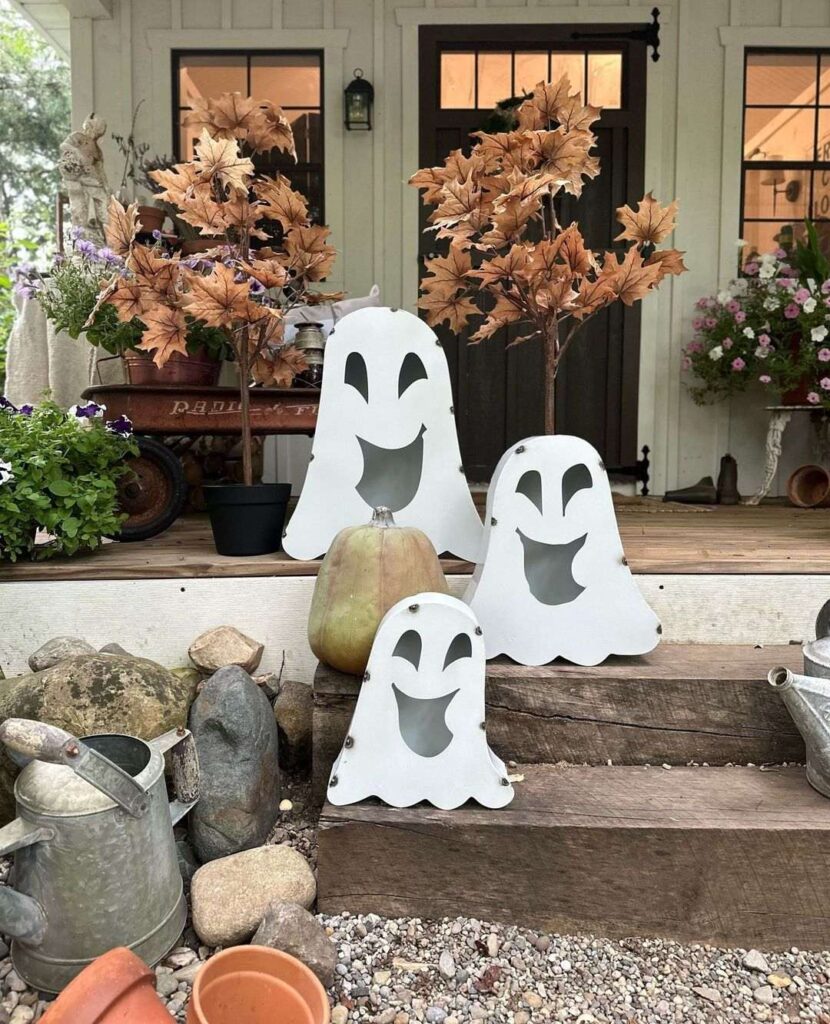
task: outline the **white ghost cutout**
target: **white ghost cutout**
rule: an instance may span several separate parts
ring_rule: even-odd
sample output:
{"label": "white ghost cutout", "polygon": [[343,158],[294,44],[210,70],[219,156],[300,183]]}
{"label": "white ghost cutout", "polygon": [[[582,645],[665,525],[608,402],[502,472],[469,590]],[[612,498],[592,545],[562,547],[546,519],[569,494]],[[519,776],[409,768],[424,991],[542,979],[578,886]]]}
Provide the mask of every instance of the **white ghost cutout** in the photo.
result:
{"label": "white ghost cutout", "polygon": [[296,559],[311,559],[325,554],[336,534],[343,528],[367,522],[374,507],[390,507],[399,526],[415,526],[427,534],[439,554],[446,551],[469,560],[476,559],[484,532],[462,469],[446,358],[434,332],[421,320],[406,311],[373,306],[352,312],[340,321],[326,343],[324,373],[312,456],[304,486],[283,540],[284,551]]}
{"label": "white ghost cutout", "polygon": [[395,807],[407,807],[424,800],[444,810],[456,808],[471,798],[490,809],[507,805],[514,796],[503,762],[489,749],[485,729],[485,644],[472,609],[459,600],[444,594],[422,593],[398,602],[386,613],[377,631],[347,738],[331,772],[327,800],[336,805],[350,804],[374,796]]}
{"label": "white ghost cutout", "polygon": [[488,493],[482,554],[464,596],[483,628],[488,659],[504,653],[523,665],[542,665],[560,656],[579,665],[597,665],[611,654],[634,655],[650,652],[660,640],[660,622],[642,596],[624,558],[608,478],[597,450],[580,438],[563,435],[530,437],[507,451],[497,465]]}

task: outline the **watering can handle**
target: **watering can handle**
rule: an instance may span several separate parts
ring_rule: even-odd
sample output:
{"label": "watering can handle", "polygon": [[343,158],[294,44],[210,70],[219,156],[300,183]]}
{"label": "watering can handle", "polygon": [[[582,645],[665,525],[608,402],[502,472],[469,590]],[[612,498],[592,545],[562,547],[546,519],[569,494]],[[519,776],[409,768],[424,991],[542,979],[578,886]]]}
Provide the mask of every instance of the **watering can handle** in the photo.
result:
{"label": "watering can handle", "polygon": [[821,608],[817,616],[815,627],[816,639],[821,639],[830,636],[830,599]]}
{"label": "watering can handle", "polygon": [[150,745],[162,754],[170,752],[172,765],[173,785],[175,799],[170,802],[170,814],[172,824],[176,824],[197,802],[199,795],[199,765],[195,742],[190,731],[184,728],[178,728],[170,731],[150,741]]}
{"label": "watering can handle", "polygon": [[4,721],[0,728],[0,741],[11,750],[27,757],[57,764],[65,764],[67,751],[72,749],[72,744],[78,745],[78,740],[70,733],[57,727],[33,720],[11,718]]}

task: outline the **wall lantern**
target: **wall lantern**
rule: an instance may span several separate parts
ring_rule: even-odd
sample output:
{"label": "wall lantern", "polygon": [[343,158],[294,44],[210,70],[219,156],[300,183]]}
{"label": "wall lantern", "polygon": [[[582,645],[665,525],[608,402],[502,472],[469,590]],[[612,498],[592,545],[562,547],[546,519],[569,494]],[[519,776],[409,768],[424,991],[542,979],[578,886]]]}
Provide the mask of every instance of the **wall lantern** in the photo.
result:
{"label": "wall lantern", "polygon": [[363,72],[362,68],[355,68],[354,77],[345,90],[345,125],[348,130],[363,130],[368,131],[372,129],[372,122],[371,118],[374,96],[374,89],[370,82],[363,77]]}

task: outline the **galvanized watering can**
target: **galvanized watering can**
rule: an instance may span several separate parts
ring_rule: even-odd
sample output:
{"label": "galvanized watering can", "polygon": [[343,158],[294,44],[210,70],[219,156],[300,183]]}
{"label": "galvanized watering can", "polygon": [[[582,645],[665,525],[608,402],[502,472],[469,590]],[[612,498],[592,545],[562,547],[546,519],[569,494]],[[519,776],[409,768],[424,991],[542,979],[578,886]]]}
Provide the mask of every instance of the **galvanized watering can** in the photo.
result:
{"label": "galvanized watering can", "polygon": [[[56,993],[95,958],[114,947],[127,946],[152,966],[176,944],[186,921],[186,905],[171,826],[197,802],[198,767],[193,740],[188,730],[174,730],[148,742],[127,735],[103,734],[78,739],[62,729],[25,719],[7,719],[0,727],[0,739],[16,760],[31,759],[15,781],[18,818],[0,830],[0,854],[15,853],[13,874],[9,887],[0,887],[0,931],[12,937],[12,959],[17,972],[34,988]],[[176,799],[169,803],[164,775],[164,753],[171,751]]]}
{"label": "galvanized watering can", "polygon": [[779,693],[805,742],[807,763],[806,774],[811,785],[825,796],[830,797],[830,600],[821,608],[816,621],[816,640],[803,644],[804,675],[794,673],[783,667],[773,668],[768,675],[768,681]]}

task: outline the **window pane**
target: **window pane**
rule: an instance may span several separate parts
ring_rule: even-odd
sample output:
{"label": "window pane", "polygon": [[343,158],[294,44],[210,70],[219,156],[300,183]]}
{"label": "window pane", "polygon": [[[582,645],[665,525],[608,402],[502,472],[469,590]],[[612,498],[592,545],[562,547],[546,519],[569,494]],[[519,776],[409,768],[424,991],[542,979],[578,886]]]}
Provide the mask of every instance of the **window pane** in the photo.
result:
{"label": "window pane", "polygon": [[511,67],[511,53],[499,53],[479,52],[478,59],[478,92],[477,107],[485,110],[494,106],[500,101],[508,99],[512,96]]}
{"label": "window pane", "polygon": [[815,109],[779,108],[748,108],[745,112],[744,143],[744,159],[756,159],[813,160],[815,117]]}
{"label": "window pane", "polygon": [[830,162],[830,108],[820,108],[818,115],[818,124],[817,147],[816,160],[823,162]]}
{"label": "window pane", "polygon": [[794,237],[800,239],[803,235],[803,225],[799,222],[763,222],[745,222],[742,234],[747,244],[743,251],[744,258],[753,253],[761,254],[772,251],[780,246],[784,247],[792,245]]}
{"label": "window pane", "polygon": [[621,105],[622,54],[618,53],[593,53],[588,55],[588,70],[589,84],[587,101],[593,105],[611,109],[619,109]]}
{"label": "window pane", "polygon": [[286,110],[285,115],[291,124],[294,135],[298,163],[318,163],[322,161],[321,125],[321,116],[319,111],[304,111]]}
{"label": "window pane", "polygon": [[320,107],[320,60],[318,56],[298,54],[278,56],[253,56],[251,62],[251,95],[258,99],[267,99],[280,106],[309,107]]}
{"label": "window pane", "polygon": [[514,56],[514,92],[517,96],[526,93],[530,93],[539,82],[544,82],[548,80],[548,52],[517,52]]}
{"label": "window pane", "polygon": [[825,104],[830,103],[830,54],[822,54],[820,60],[819,102]]}
{"label": "window pane", "polygon": [[787,53],[769,54],[756,54],[747,55],[746,74],[746,103],[775,105],[808,104],[815,102],[815,84],[817,65],[816,55]]}
{"label": "window pane", "polygon": [[239,92],[247,95],[247,76],[245,55],[231,56],[227,55],[205,56],[192,55],[181,59],[179,75],[180,106],[190,106],[194,98],[217,96],[225,92]]}
{"label": "window pane", "polygon": [[818,170],[813,173],[813,194],[812,215],[813,219],[823,219],[830,220],[830,170]]}
{"label": "window pane", "polygon": [[551,57],[551,80],[556,80],[564,74],[568,75],[571,87],[571,92],[578,91],[584,98],[584,70],[585,62],[584,53],[570,52],[552,52]]}
{"label": "window pane", "polygon": [[473,109],[475,105],[475,53],[441,53],[441,108],[450,108]]}
{"label": "window pane", "polygon": [[777,168],[746,170],[744,178],[744,217],[750,218],[799,220],[808,215],[809,191],[809,171]]}
{"label": "window pane", "polygon": [[192,160],[195,155],[195,145],[199,138],[199,131],[192,127],[186,127],[182,126],[179,131],[179,148],[178,152],[182,161]]}

